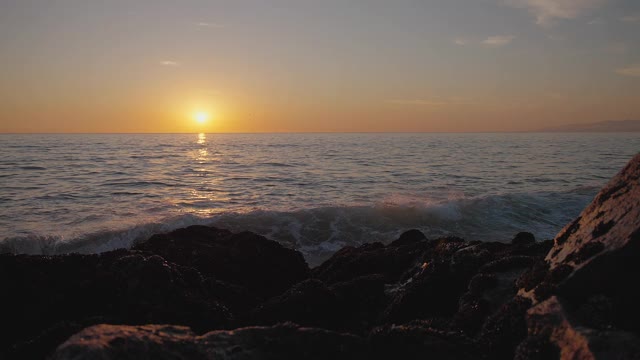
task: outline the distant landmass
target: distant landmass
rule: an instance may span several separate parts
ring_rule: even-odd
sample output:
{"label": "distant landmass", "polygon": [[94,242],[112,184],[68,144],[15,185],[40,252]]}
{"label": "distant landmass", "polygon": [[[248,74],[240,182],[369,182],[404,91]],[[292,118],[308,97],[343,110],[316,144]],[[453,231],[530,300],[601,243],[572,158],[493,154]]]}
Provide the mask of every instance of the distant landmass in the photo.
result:
{"label": "distant landmass", "polygon": [[606,121],[583,124],[572,124],[540,129],[537,131],[542,132],[640,132],[640,120],[618,120],[616,121]]}

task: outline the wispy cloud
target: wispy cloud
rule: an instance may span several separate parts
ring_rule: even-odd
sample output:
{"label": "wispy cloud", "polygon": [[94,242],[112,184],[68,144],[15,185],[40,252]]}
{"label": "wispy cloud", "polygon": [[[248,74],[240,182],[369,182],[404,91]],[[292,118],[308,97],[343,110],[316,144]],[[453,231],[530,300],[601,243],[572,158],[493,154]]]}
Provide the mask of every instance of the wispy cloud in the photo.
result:
{"label": "wispy cloud", "polygon": [[511,43],[516,37],[512,35],[499,35],[495,36],[490,36],[486,38],[482,39],[457,38],[453,39],[453,43],[460,46],[478,45],[482,45],[492,47],[499,47],[507,45]]}
{"label": "wispy cloud", "polygon": [[459,105],[471,105],[476,103],[468,99],[455,97],[450,98],[446,98],[434,97],[436,98],[418,99],[395,99],[387,100],[386,102],[391,104],[400,105],[425,106],[436,106]]}
{"label": "wispy cloud", "polygon": [[468,45],[472,42],[468,39],[464,38],[457,38],[452,41],[457,45],[461,46],[465,46]]}
{"label": "wispy cloud", "polygon": [[636,64],[633,64],[626,67],[617,69],[616,72],[617,73],[624,76],[636,77],[640,77],[640,63]]}
{"label": "wispy cloud", "polygon": [[224,28],[225,26],[225,25],[213,22],[199,22],[195,24],[200,27],[219,28]]}
{"label": "wispy cloud", "polygon": [[175,61],[169,60],[164,60],[159,63],[164,66],[169,66],[176,67],[180,65],[180,63]]}
{"label": "wispy cloud", "polygon": [[629,15],[621,17],[620,20],[623,22],[640,22],[640,14],[632,14],[634,15]]}
{"label": "wispy cloud", "polygon": [[498,36],[491,36],[482,41],[482,44],[493,47],[499,47],[507,45],[511,43],[515,38],[515,36],[509,35],[500,35]]}
{"label": "wispy cloud", "polygon": [[605,23],[605,21],[601,18],[596,18],[586,23],[589,25],[601,25]]}
{"label": "wispy cloud", "polygon": [[609,0],[504,0],[505,4],[513,7],[527,9],[536,19],[536,24],[543,26],[548,26],[552,24],[555,19],[573,19],[588,11],[597,8]]}

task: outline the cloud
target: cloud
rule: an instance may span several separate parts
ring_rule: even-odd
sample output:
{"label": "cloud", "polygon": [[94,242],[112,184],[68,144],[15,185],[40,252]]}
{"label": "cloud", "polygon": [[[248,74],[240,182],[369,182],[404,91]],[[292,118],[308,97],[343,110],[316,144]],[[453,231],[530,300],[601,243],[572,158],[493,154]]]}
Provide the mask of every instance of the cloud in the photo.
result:
{"label": "cloud", "polygon": [[500,35],[496,36],[490,36],[482,40],[473,40],[465,38],[457,38],[452,41],[457,45],[464,46],[478,44],[493,47],[499,47],[507,45],[513,41],[517,37],[510,35]]}
{"label": "cloud", "polygon": [[640,77],[640,63],[636,64],[633,64],[626,67],[617,69],[616,72],[620,75],[634,77]]}
{"label": "cloud", "polygon": [[509,35],[502,35],[498,36],[491,36],[482,41],[482,44],[487,45],[493,47],[498,47],[507,45],[512,42],[515,38],[515,36]]}
{"label": "cloud", "polygon": [[504,0],[506,5],[517,8],[527,9],[529,13],[536,17],[536,24],[543,26],[548,26],[552,24],[555,19],[573,19],[585,12],[596,8],[604,4],[607,0]]}
{"label": "cloud", "polygon": [[220,28],[226,27],[223,25],[218,23],[210,22],[200,22],[196,23],[196,25],[201,27]]}
{"label": "cloud", "polygon": [[171,66],[175,67],[181,65],[178,62],[169,60],[164,60],[160,62],[161,65],[166,66]]}
{"label": "cloud", "polygon": [[605,23],[605,21],[601,18],[597,18],[592,20],[587,23],[589,25],[601,25]]}
{"label": "cloud", "polygon": [[635,14],[633,15],[629,15],[621,17],[620,20],[623,22],[640,22],[640,14]]}
{"label": "cloud", "polygon": [[469,45],[472,42],[468,39],[462,38],[457,38],[453,40],[456,45],[463,46]]}

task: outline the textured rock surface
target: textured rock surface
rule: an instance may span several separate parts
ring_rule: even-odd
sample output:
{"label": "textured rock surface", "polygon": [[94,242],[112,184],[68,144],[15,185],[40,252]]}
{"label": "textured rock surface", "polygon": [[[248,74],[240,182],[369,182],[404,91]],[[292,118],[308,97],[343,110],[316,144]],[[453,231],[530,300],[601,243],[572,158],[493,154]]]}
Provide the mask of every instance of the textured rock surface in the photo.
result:
{"label": "textured rock surface", "polygon": [[285,324],[272,327],[254,327],[242,328],[231,331],[216,331],[197,336],[187,328],[168,325],[153,325],[137,326],[99,325],[87,328],[73,336],[58,348],[52,358],[56,360],[68,360],[151,359],[166,360],[191,359],[229,360],[306,359],[352,359],[366,357],[367,352],[363,339],[352,335],[338,333],[320,329],[302,328],[292,324]]}
{"label": "textured rock surface", "polygon": [[211,277],[221,281],[245,287],[255,295],[261,297],[268,297],[278,295],[296,283],[309,278],[309,269],[301,253],[284,247],[280,244],[264,237],[250,232],[243,232],[235,234],[228,231],[206,226],[192,226],[165,234],[154,235],[147,241],[134,247],[134,250],[141,250],[158,254],[169,261],[182,265],[194,267],[204,276]]}
{"label": "textured rock surface", "polygon": [[640,359],[640,347],[636,346],[640,329],[640,289],[634,282],[634,276],[640,273],[640,155],[636,155],[599,193],[593,201],[575,221],[565,227],[554,239],[554,245],[544,261],[535,265],[519,282],[522,287],[518,293],[539,304],[528,311],[529,337],[519,349],[519,358],[535,357],[530,345],[540,341],[558,349],[559,356],[564,359],[598,359],[603,358]]}

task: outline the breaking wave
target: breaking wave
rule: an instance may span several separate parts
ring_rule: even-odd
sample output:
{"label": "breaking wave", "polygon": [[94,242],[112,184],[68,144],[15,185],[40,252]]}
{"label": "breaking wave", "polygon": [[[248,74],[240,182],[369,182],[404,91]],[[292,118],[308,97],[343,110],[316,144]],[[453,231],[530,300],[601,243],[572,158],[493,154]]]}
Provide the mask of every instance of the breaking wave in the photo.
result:
{"label": "breaking wave", "polygon": [[477,197],[455,197],[445,200],[431,201],[392,196],[371,206],[355,206],[315,207],[284,211],[257,210],[246,212],[228,212],[206,217],[188,214],[149,221],[125,228],[105,229],[89,233],[72,236],[65,236],[53,234],[34,234],[6,238],[0,242],[0,253],[30,254],[99,253],[121,248],[127,248],[156,234],[196,224],[216,226],[234,231],[249,230],[263,235],[279,242],[286,246],[300,250],[312,265],[317,264],[342,247],[376,241],[389,242],[398,237],[403,231],[416,228],[422,231],[429,237],[453,235],[472,240],[495,241],[509,241],[518,231],[531,231],[539,239],[550,239],[567,223],[577,216],[599,190],[595,187],[580,187],[567,192],[548,192],[508,194]]}

